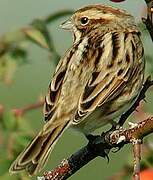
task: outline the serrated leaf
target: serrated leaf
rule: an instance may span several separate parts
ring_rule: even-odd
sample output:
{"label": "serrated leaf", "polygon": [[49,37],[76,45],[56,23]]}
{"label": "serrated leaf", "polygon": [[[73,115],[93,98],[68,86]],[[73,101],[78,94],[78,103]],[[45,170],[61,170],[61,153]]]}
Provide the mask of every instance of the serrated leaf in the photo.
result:
{"label": "serrated leaf", "polygon": [[49,46],[47,41],[46,40],[46,39],[42,33],[38,30],[32,27],[27,27],[29,28],[24,28],[23,30],[27,37],[33,42],[37,45],[38,45],[48,50],[49,50]]}

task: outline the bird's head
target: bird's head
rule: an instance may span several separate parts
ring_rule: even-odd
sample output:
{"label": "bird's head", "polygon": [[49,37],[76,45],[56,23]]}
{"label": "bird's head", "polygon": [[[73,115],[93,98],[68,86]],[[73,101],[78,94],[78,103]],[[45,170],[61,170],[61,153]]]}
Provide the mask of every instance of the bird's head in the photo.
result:
{"label": "bird's head", "polygon": [[61,24],[61,28],[72,31],[75,40],[80,38],[83,35],[85,35],[93,30],[98,28],[101,32],[105,32],[104,33],[115,29],[126,28],[129,26],[130,27],[135,24],[134,22],[134,18],[128,13],[124,10],[119,9],[104,5],[89,5],[78,10],[72,15],[70,19]]}

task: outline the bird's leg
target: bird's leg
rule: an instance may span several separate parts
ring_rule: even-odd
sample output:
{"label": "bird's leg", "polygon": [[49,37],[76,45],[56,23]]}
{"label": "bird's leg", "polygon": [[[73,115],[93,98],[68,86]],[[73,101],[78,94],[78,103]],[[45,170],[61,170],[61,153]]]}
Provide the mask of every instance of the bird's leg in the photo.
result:
{"label": "bird's leg", "polygon": [[[110,130],[105,133],[112,131],[122,128],[122,127],[127,119],[136,109],[139,105],[140,101],[144,100],[145,98],[145,94],[146,92],[149,88],[150,87],[153,85],[153,81],[152,81],[150,76],[146,79],[145,83],[144,83],[139,95],[137,99],[133,105],[123,114],[121,116],[118,122],[116,122],[112,120],[111,123],[112,126]],[[102,137],[99,135],[95,135],[89,134],[84,136],[86,136],[86,137],[89,141],[89,143],[98,142],[100,141],[97,139],[101,139],[98,137]],[[102,134],[103,136],[103,133]]]}
{"label": "bird's leg", "polygon": [[89,134],[85,135],[85,136],[89,142],[89,143],[93,143],[100,135],[96,135]]}
{"label": "bird's leg", "polygon": [[113,131],[119,129],[120,127],[118,123],[118,122],[112,120],[110,123],[111,125],[111,127],[109,131]]}
{"label": "bird's leg", "polygon": [[[86,137],[89,141],[89,145],[99,144],[103,143],[101,137],[108,133],[109,132],[117,130],[121,128],[122,128],[122,127],[127,119],[136,109],[139,105],[141,101],[145,99],[145,94],[148,89],[153,85],[153,81],[152,81],[150,76],[146,79],[145,83],[144,83],[139,95],[137,99],[133,105],[123,114],[121,116],[118,122],[116,122],[112,120],[111,123],[112,126],[111,129],[104,133],[104,132],[100,135],[94,135],[90,134],[86,135]],[[117,150],[115,152],[121,149],[122,147],[122,143],[121,146],[117,148]]]}
{"label": "bird's leg", "polygon": [[[104,147],[106,144],[104,139],[105,133],[102,133],[102,135],[94,135],[90,134],[86,135],[86,138],[89,140],[88,145],[89,148],[92,149],[93,152],[99,156],[104,157],[106,158],[109,163],[109,157],[108,155],[110,151],[109,147],[108,150],[106,147],[104,150]],[[96,148],[97,146],[98,148]],[[98,149],[98,151],[96,150]]]}

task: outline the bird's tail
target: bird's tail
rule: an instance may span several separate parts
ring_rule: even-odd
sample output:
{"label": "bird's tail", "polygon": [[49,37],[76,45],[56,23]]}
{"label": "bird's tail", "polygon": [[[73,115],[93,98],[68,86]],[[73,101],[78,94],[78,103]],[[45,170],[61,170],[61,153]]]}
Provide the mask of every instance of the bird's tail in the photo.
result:
{"label": "bird's tail", "polygon": [[49,127],[49,131],[46,133],[45,131],[41,131],[32,141],[25,149],[17,158],[13,163],[10,168],[9,170],[11,173],[15,173],[22,170],[26,170],[30,176],[36,174],[41,171],[47,161],[50,154],[54,146],[59,138],[63,132],[68,126],[69,122],[68,121],[64,123],[55,127]]}

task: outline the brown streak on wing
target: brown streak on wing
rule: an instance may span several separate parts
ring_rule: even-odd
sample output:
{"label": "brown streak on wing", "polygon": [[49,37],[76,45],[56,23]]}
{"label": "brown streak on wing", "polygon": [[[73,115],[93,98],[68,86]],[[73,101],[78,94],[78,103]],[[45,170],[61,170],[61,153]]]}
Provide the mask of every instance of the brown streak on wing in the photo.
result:
{"label": "brown streak on wing", "polygon": [[106,102],[107,101],[109,101],[115,97],[119,95],[117,94],[121,94],[119,93],[124,89],[126,81],[123,80],[125,79],[118,79],[115,84],[110,91],[109,91],[103,96],[102,97],[100,102],[98,106],[100,106]]}
{"label": "brown streak on wing", "polygon": [[55,80],[54,85],[54,90],[57,90],[59,87],[64,78],[66,71],[66,69],[64,69],[64,70],[58,73]]}
{"label": "brown streak on wing", "polygon": [[76,49],[78,48],[78,44],[76,44],[70,51],[69,49],[68,56],[60,60],[60,61],[57,67],[51,83],[50,84],[48,89],[48,93],[45,99],[44,107],[44,111],[45,121],[46,122],[50,120],[54,114],[55,110],[55,105],[57,101],[60,94],[61,89],[63,80],[64,80],[68,64],[70,62],[71,58],[72,57],[74,53],[74,49]]}
{"label": "brown streak on wing", "polygon": [[[130,32],[129,34],[121,36],[120,38],[116,35],[114,33],[112,37],[115,41],[111,44],[115,47],[113,48],[118,48],[112,54],[112,59],[116,58],[116,62],[120,61],[120,64],[116,63],[117,68],[114,72],[112,67],[111,66],[112,70],[103,66],[101,67],[105,68],[97,71],[96,66],[92,74],[90,79],[87,83],[85,87],[84,91],[80,99],[78,106],[78,110],[76,111],[76,115],[75,119],[76,119],[78,124],[83,118],[83,117],[87,116],[91,113],[98,107],[103,105],[104,103],[109,102],[115,98],[125,89],[126,85],[129,81],[135,70],[136,63],[134,63],[134,61],[136,57],[134,55],[136,50],[134,46],[132,46],[132,35]],[[118,57],[118,53],[124,53],[123,48],[121,52],[119,49],[120,47],[124,47],[125,49],[125,54],[121,54]],[[102,58],[97,58],[102,60]],[[104,42],[106,42],[105,39]],[[131,53],[131,55],[128,54]],[[104,51],[106,50],[105,48]],[[122,59],[120,58],[123,57]]]}
{"label": "brown streak on wing", "polygon": [[120,46],[119,38],[118,35],[119,37],[118,33],[114,32],[113,34],[112,32],[112,41],[113,49],[112,47],[113,51],[113,58],[114,60],[117,56],[119,52]]}
{"label": "brown streak on wing", "polygon": [[[95,109],[99,106],[100,106],[114,98],[124,89],[125,85],[126,82],[124,80],[120,79],[118,79],[114,85],[114,86],[109,89],[105,88],[100,92],[93,98],[91,100],[84,103],[80,102],[80,107],[76,113],[74,121],[74,123],[76,123],[80,122],[81,119],[86,116],[90,114]],[[82,113],[82,115],[78,115],[81,113]]]}
{"label": "brown streak on wing", "polygon": [[98,66],[99,63],[103,52],[104,50],[104,48],[103,47],[99,47],[98,50],[98,54],[96,58],[95,57],[95,62],[94,63],[95,67]]}

